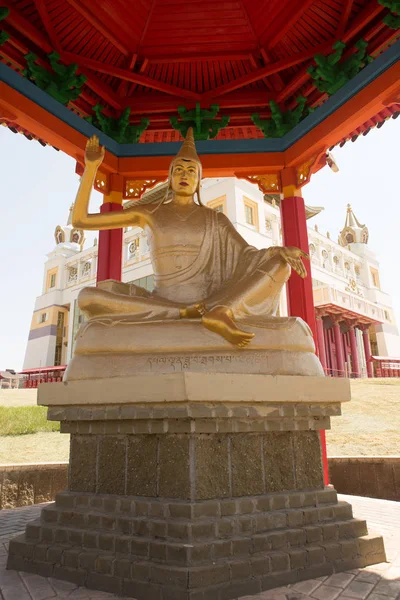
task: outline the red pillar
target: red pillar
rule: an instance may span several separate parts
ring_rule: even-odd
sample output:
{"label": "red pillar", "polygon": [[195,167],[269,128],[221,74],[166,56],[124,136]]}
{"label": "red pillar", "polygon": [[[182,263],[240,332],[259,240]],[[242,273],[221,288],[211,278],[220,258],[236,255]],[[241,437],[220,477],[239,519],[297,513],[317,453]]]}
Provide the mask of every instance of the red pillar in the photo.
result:
{"label": "red pillar", "polygon": [[354,377],[359,378],[360,376],[360,365],[359,361],[357,344],[355,330],[356,329],[352,326],[349,327],[349,332],[351,352],[351,359],[352,369]]}
{"label": "red pillar", "polygon": [[369,378],[373,378],[374,376],[373,369],[373,365],[371,360],[371,351],[368,328],[364,328],[363,331],[363,342],[366,362],[367,374]]}
{"label": "red pillar", "polygon": [[[307,272],[307,277],[303,279],[293,271],[287,285],[288,310],[289,316],[297,316],[302,318],[310,327],[314,337],[315,343],[317,347],[317,336],[313,296],[312,281],[310,261],[306,260],[304,261]],[[306,221],[305,205],[302,197],[298,196],[290,196],[283,199],[280,203],[282,231],[283,233],[283,242],[285,246],[295,246],[309,254],[308,235]]]}
{"label": "red pillar", "polygon": [[[123,233],[123,229],[103,230],[99,232],[98,257],[97,276],[97,283],[109,279],[121,281],[122,273],[122,255]],[[119,210],[122,210],[122,205],[117,203],[109,202],[105,202],[100,208],[101,213],[111,212]]]}
{"label": "red pillar", "polygon": [[[309,254],[309,245],[304,201],[296,187],[296,174],[294,169],[284,169],[281,177],[284,196],[280,203],[281,221],[284,246],[295,246]],[[318,352],[318,343],[312,285],[311,265],[309,260],[304,260],[307,273],[307,277],[303,279],[293,271],[287,285],[288,316],[297,316],[303,319],[309,326],[312,332],[317,354]],[[320,431],[322,459],[325,485],[329,485],[329,478],[325,431]]]}
{"label": "red pillar", "polygon": [[318,344],[318,353],[320,361],[326,375],[327,369],[327,359],[325,342],[324,331],[324,326],[322,317],[316,317],[317,340]]}
{"label": "red pillar", "polygon": [[339,323],[334,321],[333,329],[335,342],[336,354],[336,360],[338,373],[339,377],[344,377],[344,363],[343,348],[342,337]]}
{"label": "red pillar", "polygon": [[329,372],[329,373],[332,377],[334,374],[334,363],[335,365],[333,350],[331,340],[331,329],[325,329],[324,332],[326,353]]}

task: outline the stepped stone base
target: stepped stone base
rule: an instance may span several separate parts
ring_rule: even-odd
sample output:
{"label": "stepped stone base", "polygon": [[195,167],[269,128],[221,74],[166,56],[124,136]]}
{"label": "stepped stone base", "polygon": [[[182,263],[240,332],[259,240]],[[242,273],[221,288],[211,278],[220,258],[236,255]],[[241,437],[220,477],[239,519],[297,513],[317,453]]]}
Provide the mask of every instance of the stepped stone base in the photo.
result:
{"label": "stepped stone base", "polygon": [[315,377],[190,372],[153,374],[103,380],[70,381],[63,384],[45,384],[39,388],[39,403],[49,406],[48,419],[61,421],[61,430],[71,434],[68,492],[59,493],[54,504],[43,509],[40,520],[27,525],[25,533],[10,542],[8,567],[71,581],[77,584],[143,600],[229,600],[293,582],[386,560],[381,537],[368,536],[366,522],[353,519],[351,505],[337,501],[335,489],[324,488],[319,431],[330,427],[330,417],[340,414],[340,403],[349,400],[349,381]]}
{"label": "stepped stone base", "polygon": [[65,492],[58,495],[55,503],[43,509],[40,520],[29,523],[25,533],[11,541],[8,567],[67,580],[83,586],[144,600],[227,600],[253,594],[282,585],[384,561],[385,557],[382,538],[369,536],[365,521],[353,519],[351,505],[345,502],[338,502],[335,489],[325,489],[196,502],[126,496],[94,495],[86,493]]}

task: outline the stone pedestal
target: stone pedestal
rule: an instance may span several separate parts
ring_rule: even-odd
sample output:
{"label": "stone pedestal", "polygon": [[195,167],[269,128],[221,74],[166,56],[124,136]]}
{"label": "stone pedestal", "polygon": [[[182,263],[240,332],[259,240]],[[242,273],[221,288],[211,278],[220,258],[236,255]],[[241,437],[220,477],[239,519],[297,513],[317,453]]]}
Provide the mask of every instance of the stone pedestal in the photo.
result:
{"label": "stone pedestal", "polygon": [[228,600],[289,583],[383,561],[385,557],[382,539],[368,535],[365,521],[354,520],[350,504],[338,501],[334,488],[324,488],[318,430],[329,428],[331,416],[340,414],[340,403],[349,400],[348,380],[317,377],[191,373],[174,373],[41,385],[39,403],[49,406],[49,419],[61,421],[62,431],[71,433],[69,490],[58,495],[55,503],[43,509],[41,519],[28,525],[24,534],[10,542],[8,567],[69,580],[85,586],[145,600]]}

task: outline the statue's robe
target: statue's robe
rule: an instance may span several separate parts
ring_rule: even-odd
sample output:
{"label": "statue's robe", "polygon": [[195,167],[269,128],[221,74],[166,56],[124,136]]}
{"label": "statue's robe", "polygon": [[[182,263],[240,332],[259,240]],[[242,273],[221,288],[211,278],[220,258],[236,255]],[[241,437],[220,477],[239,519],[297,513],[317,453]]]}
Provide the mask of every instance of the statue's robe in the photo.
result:
{"label": "statue's robe", "polygon": [[271,316],[276,313],[281,290],[290,275],[290,268],[284,260],[277,256],[274,247],[260,250],[248,244],[236,230],[225,215],[205,207],[205,228],[203,240],[195,258],[188,266],[177,268],[169,273],[159,274],[157,268],[157,260],[165,253],[171,254],[173,249],[155,249],[150,246],[154,270],[155,288],[152,293],[136,286],[131,286],[131,296],[125,296],[109,292],[96,288],[84,288],[79,297],[80,308],[90,317],[99,316],[103,314],[125,314],[130,313],[138,319],[179,319],[181,307],[204,303],[207,310],[218,305],[226,306],[232,309],[235,318]]}

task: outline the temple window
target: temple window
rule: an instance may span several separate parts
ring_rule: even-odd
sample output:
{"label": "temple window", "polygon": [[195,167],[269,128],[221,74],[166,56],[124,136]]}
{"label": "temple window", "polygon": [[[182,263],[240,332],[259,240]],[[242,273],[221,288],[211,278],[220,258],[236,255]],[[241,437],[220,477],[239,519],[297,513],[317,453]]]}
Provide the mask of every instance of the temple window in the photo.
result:
{"label": "temple window", "polygon": [[254,225],[254,212],[252,207],[248,205],[245,205],[245,219],[247,224]]}
{"label": "temple window", "polygon": [[47,320],[48,316],[46,312],[42,313],[41,313],[39,317],[39,323],[45,323]]}
{"label": "temple window", "polygon": [[70,267],[69,270],[68,278],[68,282],[76,281],[78,277],[78,271],[77,267]]}
{"label": "temple window", "polygon": [[270,220],[268,219],[266,219],[265,222],[265,227],[267,232],[270,232],[272,229],[272,224]]}
{"label": "temple window", "polygon": [[354,237],[352,233],[351,232],[347,232],[345,236],[346,243],[349,244],[354,243]]}
{"label": "temple window", "polygon": [[226,214],[226,195],[219,197],[207,203],[207,207],[211,208],[217,212],[221,212],[225,214]]}
{"label": "temple window", "polygon": [[370,269],[372,280],[374,287],[380,288],[380,281],[379,274],[378,270],[371,267],[370,268]]}
{"label": "temple window", "polygon": [[147,254],[150,250],[147,236],[144,234],[142,234],[142,251],[143,255]]}
{"label": "temple window", "polygon": [[49,287],[51,288],[55,287],[56,283],[56,274],[54,273],[53,272],[50,276],[50,282]]}
{"label": "temple window", "polygon": [[150,292],[153,291],[154,287],[154,275],[150,275],[131,281],[127,283],[132,284],[139,286],[145,289]]}
{"label": "temple window", "polygon": [[246,224],[250,225],[258,229],[258,208],[257,203],[247,198],[244,198],[244,208],[245,220]]}
{"label": "temple window", "polygon": [[323,268],[326,268],[328,261],[328,254],[326,250],[322,250],[322,264]]}
{"label": "temple window", "polygon": [[84,263],[82,269],[82,275],[83,277],[87,276],[91,274],[91,263],[92,262],[88,261]]}
{"label": "temple window", "polygon": [[139,238],[136,238],[129,244],[128,249],[128,260],[137,257],[139,252]]}
{"label": "temple window", "polygon": [[59,244],[63,242],[64,242],[64,232],[60,229],[59,228],[56,232],[55,237],[56,239],[56,243]]}
{"label": "temple window", "polygon": [[311,257],[315,255],[316,249],[315,245],[312,243],[310,244],[309,245],[309,253]]}

